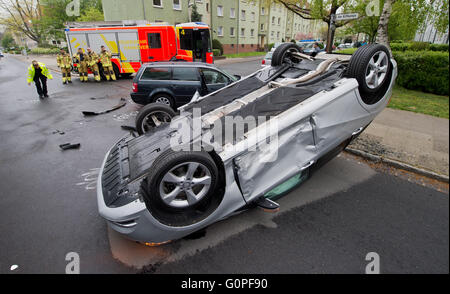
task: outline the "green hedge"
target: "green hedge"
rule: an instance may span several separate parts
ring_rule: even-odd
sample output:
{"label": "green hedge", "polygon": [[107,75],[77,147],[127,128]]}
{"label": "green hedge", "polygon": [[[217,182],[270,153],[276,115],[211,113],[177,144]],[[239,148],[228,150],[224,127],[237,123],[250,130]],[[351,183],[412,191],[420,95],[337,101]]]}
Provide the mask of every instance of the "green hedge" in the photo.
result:
{"label": "green hedge", "polygon": [[423,50],[430,51],[437,51],[448,52],[449,50],[449,45],[445,44],[431,44],[424,42],[399,43],[391,42],[391,47],[392,51],[425,51]]}
{"label": "green hedge", "polygon": [[40,55],[46,55],[57,54],[61,51],[60,50],[59,48],[42,48],[39,47],[31,49],[31,54]]}
{"label": "green hedge", "polygon": [[216,56],[222,56],[220,49],[213,49],[213,55]]}
{"label": "green hedge", "polygon": [[222,56],[224,52],[223,46],[221,42],[219,40],[215,39],[213,39],[212,43],[213,49],[221,50],[220,51],[220,56]]}
{"label": "green hedge", "polygon": [[394,51],[393,53],[394,57],[398,64],[399,75],[397,80],[397,84],[408,89],[416,90],[420,90],[424,92],[432,93],[440,95],[449,95],[449,52],[419,51]]}

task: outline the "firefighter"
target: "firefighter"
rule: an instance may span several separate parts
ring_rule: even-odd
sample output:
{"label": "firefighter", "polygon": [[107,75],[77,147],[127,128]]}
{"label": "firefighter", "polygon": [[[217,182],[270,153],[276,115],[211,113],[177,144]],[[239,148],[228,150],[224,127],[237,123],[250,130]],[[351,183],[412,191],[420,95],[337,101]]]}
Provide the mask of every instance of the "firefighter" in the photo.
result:
{"label": "firefighter", "polygon": [[105,46],[101,46],[100,61],[102,64],[104,73],[108,81],[111,80],[115,81],[116,79],[116,77],[113,68],[111,58],[112,57],[111,53],[106,50]]}
{"label": "firefighter", "polygon": [[84,53],[82,48],[79,48],[77,53],[74,57],[76,60],[78,66],[78,70],[81,82],[88,82],[88,55]]}
{"label": "firefighter", "polygon": [[58,66],[61,70],[62,74],[62,78],[63,84],[72,83],[71,78],[71,59],[70,55],[66,53],[64,49],[60,49],[60,53],[57,57],[57,64]]}
{"label": "firefighter", "polygon": [[28,85],[31,85],[31,82],[35,81],[35,85],[40,99],[45,98],[43,97],[48,98],[47,81],[47,79],[53,79],[52,75],[44,63],[38,62],[35,60],[33,60],[32,63],[28,69],[28,76],[27,81]]}
{"label": "firefighter", "polygon": [[92,48],[87,48],[87,53],[88,59],[87,57],[88,63],[88,65],[94,76],[96,82],[100,82],[101,80],[101,78],[99,74],[99,66],[98,68],[99,57],[95,52],[90,49]]}

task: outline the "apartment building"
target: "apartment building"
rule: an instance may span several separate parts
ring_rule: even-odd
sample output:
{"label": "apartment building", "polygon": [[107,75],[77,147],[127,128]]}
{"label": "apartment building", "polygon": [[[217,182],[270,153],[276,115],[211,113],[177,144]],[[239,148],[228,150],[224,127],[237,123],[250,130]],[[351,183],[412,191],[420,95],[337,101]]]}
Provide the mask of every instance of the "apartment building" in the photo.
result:
{"label": "apartment building", "polygon": [[105,21],[134,20],[146,20],[150,22],[166,22],[170,24],[176,24],[190,21],[189,5],[195,3],[198,11],[202,16],[202,21],[208,24],[212,29],[214,39],[218,39],[223,45],[225,54],[232,53],[256,51],[265,48],[270,44],[285,41],[317,38],[320,22],[307,20],[286,9],[282,4],[269,0],[125,0],[102,0]]}

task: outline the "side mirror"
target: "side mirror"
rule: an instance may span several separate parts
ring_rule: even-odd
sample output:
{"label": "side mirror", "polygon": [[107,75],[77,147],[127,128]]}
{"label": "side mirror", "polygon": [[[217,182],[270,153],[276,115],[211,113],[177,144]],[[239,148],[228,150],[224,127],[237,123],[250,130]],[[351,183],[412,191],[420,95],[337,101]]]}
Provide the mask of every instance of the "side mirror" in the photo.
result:
{"label": "side mirror", "polygon": [[243,78],[239,75],[234,75],[234,76],[237,80],[238,81],[242,79]]}

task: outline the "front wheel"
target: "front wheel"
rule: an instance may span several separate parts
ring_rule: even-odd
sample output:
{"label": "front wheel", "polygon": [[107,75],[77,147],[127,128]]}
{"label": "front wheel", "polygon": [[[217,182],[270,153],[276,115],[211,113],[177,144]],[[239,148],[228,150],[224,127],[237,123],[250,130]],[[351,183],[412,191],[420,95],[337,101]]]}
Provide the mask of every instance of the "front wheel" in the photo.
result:
{"label": "front wheel", "polygon": [[144,181],[142,185],[143,193],[148,208],[154,217],[166,224],[173,226],[180,226],[191,225],[202,220],[211,214],[218,206],[220,202],[220,197],[216,194],[219,181],[219,170],[213,158],[206,152],[176,151],[168,150],[157,158],[152,166],[148,176]]}
{"label": "front wheel", "polygon": [[142,135],[153,130],[158,127],[164,124],[171,122],[172,118],[176,116],[175,112],[170,106],[162,104],[157,103],[153,103],[145,106],[141,109],[137,116],[136,121],[136,128],[139,134]]}

